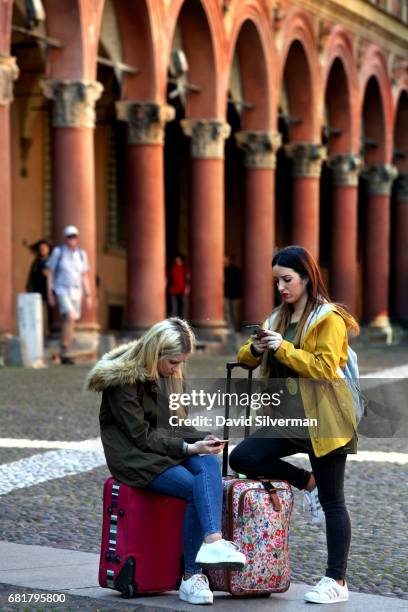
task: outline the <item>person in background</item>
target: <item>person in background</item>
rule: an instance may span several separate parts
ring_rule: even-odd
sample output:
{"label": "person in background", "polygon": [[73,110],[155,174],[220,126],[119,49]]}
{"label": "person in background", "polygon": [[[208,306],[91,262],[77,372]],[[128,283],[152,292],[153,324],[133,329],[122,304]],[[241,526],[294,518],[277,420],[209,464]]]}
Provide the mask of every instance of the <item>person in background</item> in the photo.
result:
{"label": "person in background", "polygon": [[64,228],[64,243],[60,246],[55,247],[46,265],[47,269],[47,296],[50,306],[57,306],[62,320],[60,359],[62,364],[74,364],[73,358],[68,354],[72,346],[75,325],[75,321],[80,320],[82,301],[84,296],[86,308],[91,308],[92,302],[89,278],[89,266],[86,252],[79,247],[79,231],[75,226],[69,225]]}
{"label": "person in background", "polygon": [[228,256],[224,256],[224,317],[227,322],[229,327],[237,331],[239,327],[239,311],[242,292],[242,277],[241,270],[232,262],[232,258]]}
{"label": "person in background", "polygon": [[51,308],[48,303],[47,296],[47,262],[51,252],[51,244],[45,239],[41,239],[29,246],[30,250],[35,253],[35,257],[31,265],[26,285],[26,291],[30,293],[40,293],[43,303],[44,331],[46,337],[50,335],[51,313]]}
{"label": "person in background", "polygon": [[185,257],[178,253],[174,258],[170,267],[168,282],[168,290],[170,297],[170,312],[171,316],[177,316],[184,319],[186,308],[185,300],[189,291],[190,273]]}

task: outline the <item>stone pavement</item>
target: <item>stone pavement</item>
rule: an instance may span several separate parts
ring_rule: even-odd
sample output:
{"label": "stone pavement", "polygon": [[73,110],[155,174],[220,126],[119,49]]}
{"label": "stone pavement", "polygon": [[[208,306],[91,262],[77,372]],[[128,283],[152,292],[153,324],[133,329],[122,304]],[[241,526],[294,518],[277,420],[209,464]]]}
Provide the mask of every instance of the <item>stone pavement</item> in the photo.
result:
{"label": "stone pavement", "polygon": [[[91,610],[142,609],[145,605],[158,609],[183,609],[173,594],[164,596],[126,601],[113,593],[94,589],[98,573],[92,568],[90,582],[83,566],[71,561],[70,554],[87,553],[95,569],[100,537],[102,484],[108,473],[100,451],[98,423],[99,399],[97,395],[83,392],[83,384],[89,366],[83,365],[74,367],[54,367],[44,370],[0,369],[0,540],[26,546],[22,557],[33,578],[40,573],[42,553],[49,560],[46,575],[67,579],[72,576],[87,580],[86,584],[75,583],[82,595],[72,589],[66,603],[52,604],[55,610]],[[363,451],[347,463],[346,496],[352,522],[353,535],[348,572],[349,588],[355,592],[346,610],[393,610],[406,609],[408,604],[408,531],[406,527],[408,512],[408,440],[403,438],[360,439],[359,448]],[[295,583],[288,593],[265,600],[237,600],[221,595],[217,598],[217,607],[237,608],[250,605],[258,609],[273,606],[283,610],[303,610],[302,594],[305,588],[302,584],[314,584],[324,573],[326,551],[325,533],[307,524],[300,510],[302,494],[295,490],[295,507],[291,528],[290,544],[292,573]],[[408,346],[359,348],[359,358],[362,374],[408,364]],[[0,610],[41,609],[6,602],[9,593],[38,590],[41,584],[21,582],[22,571],[15,567],[18,583],[11,581],[10,550],[1,545],[0,550],[0,597]],[[189,363],[190,375],[198,377],[224,377],[226,357],[218,356],[195,356]],[[62,571],[56,560],[50,563],[53,551],[64,558]],[[308,459],[301,455],[290,460],[301,465],[308,465]],[[6,584],[19,584],[13,592]],[[53,585],[42,583],[46,593]],[[385,600],[372,597],[386,594]],[[104,600],[94,599],[103,592]],[[346,609],[341,603],[336,610]]]}
{"label": "stone pavement", "polygon": [[[29,600],[30,596],[44,594],[44,598],[56,598],[46,606],[56,610],[60,609],[99,610],[106,612],[110,610],[120,610],[193,611],[195,607],[180,601],[176,592],[128,600],[123,600],[118,593],[98,587],[97,578],[99,558],[97,554],[88,553],[38,546],[30,546],[0,542],[0,603],[2,611],[20,609],[32,609],[23,602]],[[216,611],[247,611],[249,601],[252,609],[260,612],[272,609],[281,612],[296,612],[311,607],[302,600],[308,585],[294,582],[286,593],[272,595],[266,599],[247,599],[233,598],[228,594],[219,592],[215,594]],[[341,612],[383,612],[387,610],[408,610],[408,601],[352,592],[348,603],[336,604],[335,610]],[[323,612],[331,607],[322,604],[318,609]],[[8,600],[17,601],[14,605]]]}

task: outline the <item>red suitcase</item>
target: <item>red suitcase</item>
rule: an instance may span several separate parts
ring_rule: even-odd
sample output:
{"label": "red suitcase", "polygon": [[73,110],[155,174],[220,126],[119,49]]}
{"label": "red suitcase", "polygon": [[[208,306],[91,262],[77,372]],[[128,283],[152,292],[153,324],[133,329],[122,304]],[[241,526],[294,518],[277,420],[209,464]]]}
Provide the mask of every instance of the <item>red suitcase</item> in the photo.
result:
{"label": "red suitcase", "polygon": [[183,553],[182,526],[186,503],[182,500],[147,491],[143,489],[130,487],[111,478],[105,482],[103,500],[103,512],[102,541],[99,570],[99,583],[101,587],[119,590],[126,599],[141,593],[152,593],[178,589],[183,569],[182,557]]}

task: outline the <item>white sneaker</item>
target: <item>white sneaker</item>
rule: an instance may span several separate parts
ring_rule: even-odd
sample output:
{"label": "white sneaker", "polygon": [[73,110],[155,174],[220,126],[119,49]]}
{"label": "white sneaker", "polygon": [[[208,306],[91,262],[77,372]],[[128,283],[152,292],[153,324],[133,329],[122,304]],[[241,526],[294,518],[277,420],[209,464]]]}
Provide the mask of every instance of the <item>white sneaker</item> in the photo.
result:
{"label": "white sneaker", "polygon": [[212,569],[217,568],[235,570],[242,570],[247,561],[245,555],[239,551],[239,547],[235,543],[221,539],[211,543],[202,543],[195,560],[196,564],[202,567]]}
{"label": "white sneaker", "polygon": [[305,602],[328,604],[347,601],[349,598],[349,593],[346,581],[344,586],[341,585],[333,579],[325,576],[320,580],[318,584],[309,591],[305,593],[304,598]]}
{"label": "white sneaker", "polygon": [[316,487],[311,491],[304,490],[303,506],[303,510],[305,514],[309,517],[312,523],[317,526],[323,526],[325,523],[325,515],[322,509],[318,496],[318,491]]}
{"label": "white sneaker", "polygon": [[182,579],[179,591],[179,598],[182,600],[192,604],[213,604],[213,594],[209,587],[208,578],[202,574],[195,574],[186,580]]}

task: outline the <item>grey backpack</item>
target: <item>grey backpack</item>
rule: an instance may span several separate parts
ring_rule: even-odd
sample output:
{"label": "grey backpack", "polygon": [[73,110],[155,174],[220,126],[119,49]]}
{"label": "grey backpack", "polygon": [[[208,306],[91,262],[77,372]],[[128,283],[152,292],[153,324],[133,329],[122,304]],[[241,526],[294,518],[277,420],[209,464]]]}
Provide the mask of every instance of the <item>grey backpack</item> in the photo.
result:
{"label": "grey backpack", "polygon": [[366,411],[366,401],[361,392],[359,378],[359,372],[357,354],[349,345],[348,347],[348,357],[344,368],[340,369],[352,395],[357,424],[359,423]]}

